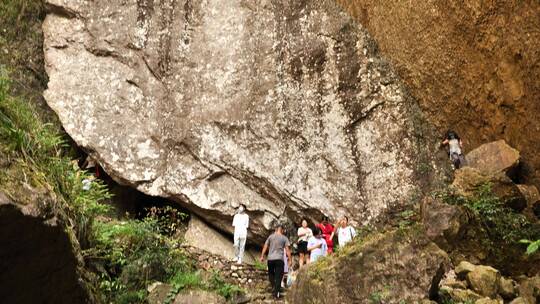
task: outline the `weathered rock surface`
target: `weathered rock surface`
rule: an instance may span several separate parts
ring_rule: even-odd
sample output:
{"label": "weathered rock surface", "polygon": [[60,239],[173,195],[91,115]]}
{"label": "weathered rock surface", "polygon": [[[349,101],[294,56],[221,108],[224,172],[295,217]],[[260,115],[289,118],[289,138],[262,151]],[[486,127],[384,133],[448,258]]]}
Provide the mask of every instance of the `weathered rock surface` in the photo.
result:
{"label": "weathered rock surface", "polygon": [[427,1],[359,0],[338,0],[376,39],[383,55],[395,65],[398,72],[411,89],[411,93],[417,97],[428,118],[443,134],[449,128],[455,129],[465,139],[465,151],[489,141],[503,138],[522,153],[525,170],[525,182],[540,186],[540,104],[540,67],[537,63],[540,55],[540,2],[536,1]]}
{"label": "weathered rock surface", "polygon": [[505,299],[512,299],[516,296],[516,292],[515,283],[513,280],[502,277],[501,276],[499,283],[499,294]]}
{"label": "weathered rock surface", "polygon": [[540,220],[540,193],[537,187],[533,185],[517,185],[520,191],[523,195],[527,201],[527,205],[523,213],[527,216],[529,220],[534,221]]}
{"label": "weathered rock surface", "polygon": [[510,304],[529,304],[529,302],[523,298],[521,297],[519,297],[515,299],[510,302]]}
{"label": "weathered rock surface", "polygon": [[[186,244],[209,252],[223,257],[229,260],[233,260],[235,257],[235,252],[232,240],[227,238],[206,224],[197,217],[193,216],[190,221],[184,237]],[[246,248],[243,263],[254,264],[256,260],[252,251],[251,251]]]}
{"label": "weathered rock surface", "polygon": [[460,206],[446,204],[438,199],[428,196],[424,198],[421,206],[422,220],[427,237],[446,250],[450,249],[455,242],[461,241],[464,231],[464,225],[468,222],[468,218],[464,209]]}
{"label": "weathered rock surface", "polygon": [[520,297],[528,303],[540,303],[540,276],[537,276],[529,278],[525,278],[519,281],[519,285],[518,288]]}
{"label": "weathered rock surface", "polygon": [[288,294],[288,300],[292,303],[369,303],[374,294],[382,296],[385,303],[393,304],[402,301],[409,303],[416,303],[436,296],[439,283],[449,262],[446,253],[423,236],[409,231],[400,231],[374,235],[362,244],[357,243],[336,255],[301,269],[295,284]]}
{"label": "weathered rock surface", "polygon": [[230,222],[235,207],[244,202],[252,219],[250,240],[262,241],[273,221],[304,216],[315,218],[323,213],[333,216],[351,214],[361,222],[371,221],[391,206],[404,203],[415,188],[416,152],[413,128],[422,123],[412,101],[387,63],[378,57],[376,47],[363,28],[354,22],[332,1],[270,1],[248,2],[238,0],[188,1],[105,1],[49,0],[52,9],[44,23],[46,69],[50,80],[44,98],[58,114],[67,132],[119,182],[131,185],[146,193],[175,200],[224,231],[231,232]]}
{"label": "weathered rock surface", "polygon": [[511,208],[517,211],[521,211],[527,206],[527,202],[523,194],[518,187],[508,176],[501,172],[493,174],[483,174],[478,170],[471,167],[465,167],[456,171],[454,180],[452,186],[458,194],[468,197],[474,196],[480,187],[488,183],[491,184],[493,193],[503,201]]}
{"label": "weathered rock surface", "polygon": [[498,294],[499,282],[501,276],[497,269],[492,268],[494,267],[479,265],[481,266],[476,266],[473,270],[466,275],[467,281],[472,290],[485,297],[494,298]]}
{"label": "weathered rock surface", "polygon": [[185,303],[194,304],[225,304],[226,300],[222,297],[214,293],[208,291],[200,290],[188,290],[177,295],[174,300],[172,304],[187,304]]}
{"label": "weathered rock surface", "polygon": [[467,261],[463,261],[458,264],[458,265],[454,270],[457,276],[463,279],[466,278],[466,275],[471,272],[476,268],[476,265],[473,264]]}
{"label": "weathered rock surface", "polygon": [[[37,193],[33,203],[29,202],[24,205],[12,201],[0,192],[0,302],[5,303],[95,303],[84,280],[82,270],[83,262],[75,238],[67,233],[65,218],[56,213],[53,200],[46,195]],[[25,192],[32,192],[29,188]]]}
{"label": "weathered rock surface", "polygon": [[172,286],[169,284],[165,284],[160,282],[156,282],[147,287],[148,295],[147,300],[148,304],[165,304],[169,293],[172,289]]}

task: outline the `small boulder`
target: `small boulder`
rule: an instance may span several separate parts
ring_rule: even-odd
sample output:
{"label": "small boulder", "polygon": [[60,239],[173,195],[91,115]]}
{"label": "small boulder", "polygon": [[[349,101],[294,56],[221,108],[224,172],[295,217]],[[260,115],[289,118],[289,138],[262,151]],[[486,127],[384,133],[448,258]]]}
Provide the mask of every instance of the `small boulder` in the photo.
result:
{"label": "small boulder", "polygon": [[501,304],[504,302],[497,300],[496,300],[489,298],[486,297],[476,301],[475,304]]}
{"label": "small boulder", "polygon": [[513,280],[504,278],[505,277],[501,277],[499,283],[499,293],[503,298],[508,300],[513,299],[516,295],[515,285]]}
{"label": "small boulder", "polygon": [[464,279],[468,273],[473,271],[475,270],[477,266],[471,263],[466,261],[463,261],[458,264],[458,265],[454,270],[457,276]]}
{"label": "small boulder", "polygon": [[478,170],[482,173],[488,175],[496,174],[501,172],[511,177],[515,175],[520,159],[520,152],[510,146],[503,140],[499,140],[491,143],[484,144],[466,154],[467,165]]}
{"label": "small boulder", "polygon": [[521,297],[517,297],[519,298],[516,298],[509,303],[510,304],[531,304],[528,301]]}
{"label": "small boulder", "polygon": [[148,303],[151,304],[164,304],[166,301],[168,295],[172,288],[171,285],[162,283],[160,282],[155,282],[148,287],[147,290],[149,293],[147,299]]}
{"label": "small boulder", "polygon": [[222,297],[214,293],[208,291],[202,290],[188,290],[190,291],[183,292],[177,295],[174,300],[173,304],[187,304],[185,303],[194,304],[225,304],[226,300]]}
{"label": "small boulder", "polygon": [[430,197],[426,197],[422,202],[421,211],[423,224],[428,238],[436,243],[444,249],[448,248],[453,243],[462,239],[460,236],[463,224],[467,222],[467,217],[463,207],[459,206],[446,204],[438,199]]}
{"label": "small boulder", "polygon": [[453,300],[453,302],[458,302],[456,303],[475,301],[483,298],[482,296],[469,289],[456,289],[445,286],[446,287],[441,287],[441,294],[442,294],[444,298]]}
{"label": "small boulder", "polygon": [[536,186],[532,185],[516,185],[525,198],[527,203],[524,211],[523,212],[530,220],[535,221],[540,219],[540,211],[535,212],[535,208],[540,210],[540,193]]}
{"label": "small boulder", "polygon": [[493,193],[503,201],[505,202],[507,206],[517,211],[521,211],[526,207],[527,202],[523,194],[512,180],[503,173],[496,173],[492,175],[487,175],[474,168],[469,167],[465,167],[455,172],[455,178],[452,184],[452,186],[456,191],[459,194],[466,197],[473,197],[481,186],[488,183],[491,184]]}
{"label": "small boulder", "polygon": [[441,286],[445,286],[456,289],[467,289],[468,287],[467,282],[465,281],[458,280],[454,277],[448,277],[444,279],[443,279],[440,284]]}
{"label": "small boulder", "polygon": [[527,278],[520,281],[518,286],[519,292],[520,297],[524,299],[526,302],[533,303],[540,302],[540,276],[536,276],[531,278]]}
{"label": "small boulder", "polygon": [[474,270],[468,273],[466,277],[469,284],[472,290],[481,295],[487,297],[493,298],[497,296],[499,287],[499,283],[501,275],[497,270],[489,266],[476,266]]}

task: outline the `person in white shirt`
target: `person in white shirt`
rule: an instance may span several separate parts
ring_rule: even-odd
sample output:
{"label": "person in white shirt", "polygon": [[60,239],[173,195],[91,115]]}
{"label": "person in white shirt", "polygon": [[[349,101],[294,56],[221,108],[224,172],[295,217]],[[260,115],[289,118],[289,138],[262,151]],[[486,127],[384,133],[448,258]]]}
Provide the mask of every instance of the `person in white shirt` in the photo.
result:
{"label": "person in white shirt", "polygon": [[310,257],[309,258],[310,253],[307,249],[307,246],[309,238],[313,235],[312,231],[308,226],[308,224],[306,220],[302,220],[301,227],[299,227],[297,232],[298,238],[299,266],[302,267],[305,261],[306,265],[309,261]]}
{"label": "person in white shirt", "polygon": [[235,261],[239,264],[243,263],[242,262],[247,236],[247,230],[249,226],[249,216],[245,212],[245,205],[241,204],[237,212],[233,218],[232,226],[234,227],[234,239],[235,257]]}
{"label": "person in white shirt", "polygon": [[351,241],[356,235],[356,232],[354,228],[348,224],[348,217],[344,216],[339,223],[339,225],[337,229],[338,241],[339,246],[342,247],[347,243]]}
{"label": "person in white shirt", "polygon": [[326,240],[322,237],[322,232],[319,227],[315,228],[314,236],[309,239],[308,243],[307,248],[310,253],[310,262],[312,263],[318,260],[321,256],[326,256],[328,247],[327,246]]}

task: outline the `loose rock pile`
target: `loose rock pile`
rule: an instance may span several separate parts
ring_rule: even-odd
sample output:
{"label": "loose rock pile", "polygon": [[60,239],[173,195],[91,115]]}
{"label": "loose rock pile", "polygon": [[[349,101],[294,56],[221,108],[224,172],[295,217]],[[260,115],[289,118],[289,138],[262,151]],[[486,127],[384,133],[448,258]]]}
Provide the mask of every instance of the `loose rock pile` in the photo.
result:
{"label": "loose rock pile", "polygon": [[443,301],[452,301],[460,303],[491,304],[506,303],[519,304],[523,303],[536,304],[540,299],[540,277],[526,278],[521,279],[519,283],[509,278],[502,276],[498,270],[490,266],[476,265],[463,261],[454,270],[449,272],[444,280],[442,281],[440,290]]}

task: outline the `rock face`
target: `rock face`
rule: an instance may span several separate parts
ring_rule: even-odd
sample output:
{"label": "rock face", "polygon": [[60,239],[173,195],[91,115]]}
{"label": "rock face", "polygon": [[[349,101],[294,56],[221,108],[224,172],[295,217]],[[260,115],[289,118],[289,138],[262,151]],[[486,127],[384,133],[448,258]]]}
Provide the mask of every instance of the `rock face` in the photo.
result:
{"label": "rock face", "polygon": [[421,1],[363,0],[337,0],[363,25],[378,42],[382,54],[394,64],[399,74],[411,89],[411,93],[418,99],[429,120],[443,133],[449,128],[455,129],[465,140],[465,151],[489,141],[502,138],[522,152],[526,178],[523,182],[540,186],[540,107],[540,67],[537,63],[540,56],[540,2],[535,1]]}
{"label": "rock face", "polygon": [[341,253],[301,269],[295,284],[288,295],[290,303],[371,303],[376,296],[383,303],[396,304],[404,301],[408,303],[417,303],[423,300],[436,297],[439,283],[449,262],[446,253],[423,236],[400,231],[376,235],[362,244],[356,243],[352,246],[344,249]]}
{"label": "rock face", "polygon": [[50,80],[44,98],[58,114],[65,128],[74,140],[100,162],[108,173],[121,183],[131,185],[148,194],[172,199],[182,204],[221,230],[231,232],[230,222],[235,207],[244,202],[252,219],[251,239],[262,241],[273,221],[289,218],[296,221],[302,216],[317,218],[323,213],[332,216],[348,214],[361,222],[368,222],[380,216],[390,206],[402,204],[415,189],[416,143],[412,130],[422,122],[414,105],[388,64],[378,57],[376,46],[361,26],[355,23],[332,1],[267,1],[249,2],[237,0],[185,1],[106,1],[48,0],[51,11],[44,23],[46,69]]}
{"label": "rock face", "polygon": [[[227,238],[207,225],[197,217],[192,217],[189,223],[188,228],[184,236],[186,244],[226,258],[226,259],[233,260],[235,256],[235,252],[232,240]],[[254,264],[255,260],[254,254],[246,248],[243,261],[245,263]]]}
{"label": "rock face", "polygon": [[82,272],[82,258],[76,249],[71,237],[65,232],[66,224],[60,216],[51,211],[52,199],[45,196],[39,197],[34,204],[22,205],[12,201],[0,192],[0,222],[3,226],[0,230],[0,296],[2,303],[95,303],[89,292],[88,287],[81,278]]}

